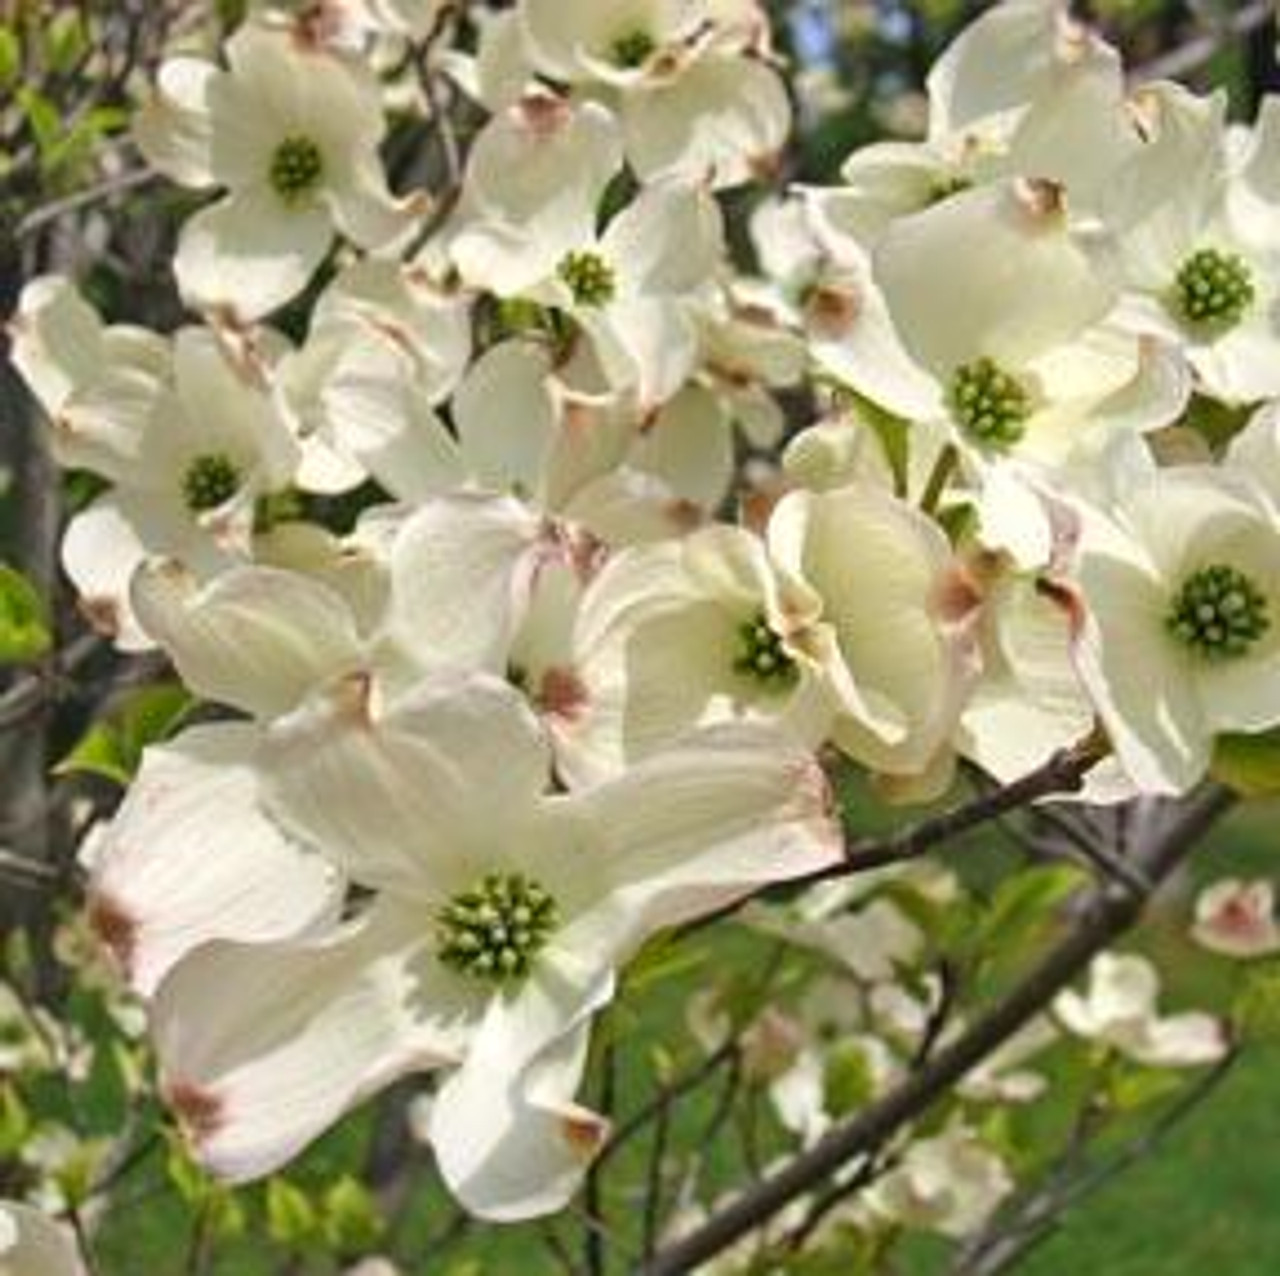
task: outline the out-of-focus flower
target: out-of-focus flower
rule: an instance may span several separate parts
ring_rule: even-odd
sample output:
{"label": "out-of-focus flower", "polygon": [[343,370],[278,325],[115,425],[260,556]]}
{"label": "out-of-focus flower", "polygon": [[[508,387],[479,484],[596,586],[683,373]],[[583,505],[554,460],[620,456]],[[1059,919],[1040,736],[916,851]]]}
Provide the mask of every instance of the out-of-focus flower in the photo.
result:
{"label": "out-of-focus flower", "polygon": [[1052,1006],[1055,1016],[1069,1032],[1110,1047],[1138,1063],[1154,1067],[1193,1067],[1220,1061],[1230,1046],[1222,1021],[1199,1011],[1161,1017],[1156,1007],[1160,981],[1153,963],[1138,955],[1103,953],[1090,966],[1088,990],[1084,995],[1068,989],[1059,995]]}
{"label": "out-of-focus flower", "polygon": [[1244,881],[1237,879],[1223,879],[1202,891],[1195,903],[1195,921],[1191,931],[1192,938],[1203,947],[1215,953],[1238,959],[1249,959],[1268,956],[1280,952],[1280,930],[1275,913],[1275,893],[1272,883],[1266,880]]}

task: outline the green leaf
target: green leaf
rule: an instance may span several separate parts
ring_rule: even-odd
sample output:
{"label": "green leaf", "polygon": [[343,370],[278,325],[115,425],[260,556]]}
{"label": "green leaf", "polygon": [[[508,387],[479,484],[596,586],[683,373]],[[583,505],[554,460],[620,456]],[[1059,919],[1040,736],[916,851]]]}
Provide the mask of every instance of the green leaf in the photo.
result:
{"label": "green leaf", "polygon": [[44,59],[48,68],[55,73],[65,74],[73,70],[89,47],[88,35],[81,15],[77,10],[66,9],[53,15],[44,28]]}
{"label": "green leaf", "polygon": [[15,96],[24,114],[42,158],[47,159],[49,154],[59,143],[63,134],[63,126],[61,114],[57,107],[36,89],[28,85],[18,89]]}
{"label": "green leaf", "polygon": [[0,1156],[10,1157],[21,1151],[28,1141],[32,1128],[31,1116],[18,1091],[10,1082],[0,1083]]}
{"label": "green leaf", "polygon": [[52,640],[46,608],[35,588],[21,573],[4,564],[0,564],[0,664],[25,663],[39,658],[51,650]]}
{"label": "green leaf", "polygon": [[93,724],[72,749],[54,768],[54,775],[92,774],[126,786],[136,773],[146,747],[169,738],[195,702],[189,693],[178,684],[167,683],[141,688],[120,701],[104,720]]}
{"label": "green leaf", "polygon": [[1022,936],[1028,928],[1037,926],[1049,917],[1058,906],[1088,881],[1088,874],[1075,864],[1057,864],[1027,869],[1004,881],[997,890],[984,923],[985,943],[1009,943]]}
{"label": "green leaf", "polygon": [[823,1074],[823,1106],[829,1115],[838,1119],[858,1110],[869,1102],[874,1093],[874,1080],[866,1052],[855,1040],[837,1044],[825,1056]]}
{"label": "green leaf", "polygon": [[0,88],[8,88],[15,84],[20,77],[22,64],[21,47],[16,34],[10,26],[0,25]]}
{"label": "green leaf", "polygon": [[267,1183],[266,1202],[268,1232],[272,1239],[289,1248],[300,1248],[317,1235],[319,1223],[315,1206],[301,1189],[280,1178],[273,1178]]}
{"label": "green leaf", "polygon": [[1214,778],[1244,797],[1256,798],[1280,795],[1280,727],[1256,734],[1226,733],[1216,738],[1211,770]]}
{"label": "green leaf", "polygon": [[342,1176],[325,1193],[322,1210],[324,1239],[330,1248],[343,1255],[353,1255],[366,1252],[376,1244],[384,1230],[384,1223],[373,1197],[365,1187],[349,1176]]}
{"label": "green leaf", "polygon": [[1117,1070],[1110,1080],[1108,1088],[1108,1097],[1114,1108],[1121,1112],[1129,1112],[1161,1101],[1180,1091],[1186,1082],[1178,1071],[1135,1066]]}

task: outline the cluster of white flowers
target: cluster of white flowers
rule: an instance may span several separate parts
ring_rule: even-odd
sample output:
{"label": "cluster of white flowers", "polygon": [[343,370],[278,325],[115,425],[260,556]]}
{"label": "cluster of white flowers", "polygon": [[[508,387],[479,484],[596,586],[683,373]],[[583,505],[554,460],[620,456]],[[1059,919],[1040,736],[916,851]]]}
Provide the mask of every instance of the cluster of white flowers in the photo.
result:
{"label": "cluster of white flowers", "polygon": [[[955,41],[930,74],[928,138],[858,150],[836,188],[800,188],[758,207],[751,225],[760,271],[746,272],[727,246],[720,192],[775,170],[790,110],[757,0],[524,0],[480,24],[474,49],[443,54],[449,75],[485,114],[452,203],[389,188],[380,153],[388,112],[426,109],[381,53],[434,27],[438,2],[330,0],[293,16],[264,4],[212,60],[182,55],[165,63],[135,131],[148,161],[185,188],[222,192],[181,229],[176,284],[196,320],[169,336],[103,321],[64,278],[30,282],[11,326],[15,361],[49,415],[57,460],[101,477],[106,489],[68,525],[62,559],[93,623],[125,650],[163,648],[192,692],[232,711],[149,751],[119,814],[93,841],[91,918],[149,1011],[166,1095],[204,1165],[234,1181],[274,1171],[362,1099],[409,1071],[440,1070],[427,1130],[446,1182],[473,1213],[511,1220],[561,1208],[608,1131],[577,1099],[594,1015],[614,996],[616,975],[652,933],[836,863],[844,852],[818,750],[830,749],[902,801],[939,794],[962,758],[1006,782],[1101,727],[1113,750],[1085,788],[1088,801],[1186,792],[1207,773],[1215,736],[1280,725],[1280,406],[1280,103],[1268,99],[1252,129],[1227,124],[1224,101],[1158,82],[1130,90],[1115,52],[1051,0],[1004,0]],[[958,1128],[916,1145],[867,1207],[961,1231],[1008,1190],[1003,1171]],[[1154,982],[1137,966],[1099,969],[1092,996],[1058,1006],[1065,1025],[1151,1060],[1172,1057],[1181,1024],[1154,1030]],[[362,511],[348,533],[309,516],[335,497]],[[1211,405],[1239,425],[1226,448],[1196,429]],[[851,961],[895,960],[830,930]],[[861,918],[887,945],[912,936]],[[814,410],[797,424],[777,392]]]}

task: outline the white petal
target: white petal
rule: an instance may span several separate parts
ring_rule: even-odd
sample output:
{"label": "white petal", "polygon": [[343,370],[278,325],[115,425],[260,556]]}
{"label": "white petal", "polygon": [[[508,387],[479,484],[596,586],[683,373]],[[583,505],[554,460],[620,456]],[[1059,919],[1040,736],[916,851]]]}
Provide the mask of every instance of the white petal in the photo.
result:
{"label": "white petal", "polygon": [[135,569],[161,546],[146,533],[154,528],[139,528],[118,501],[108,494],[71,518],[64,533],[60,551],[62,566],[79,594],[81,608],[99,632],[108,633],[121,651],[144,651],[156,645],[137,620],[130,601],[130,585]]}
{"label": "white petal", "polygon": [[1107,554],[1087,552],[1076,572],[1088,611],[1076,620],[1074,653],[1079,674],[1126,771],[1144,792],[1184,793],[1205,773],[1209,759],[1209,736],[1185,662],[1177,658],[1163,626],[1169,598],[1160,581],[1140,564]]}
{"label": "white petal", "polygon": [[11,1201],[1,1201],[0,1206],[0,1272],[7,1276],[85,1276],[73,1235],[70,1230],[31,1206]]}
{"label": "white petal", "polygon": [[160,1062],[162,1091],[185,1129],[197,1159],[219,1177],[236,1183],[258,1178],[284,1165],[347,1111],[403,1074],[453,1063],[460,1056],[477,1013],[476,997],[438,964],[429,948],[430,930],[422,916],[378,905],[345,929],[314,940],[274,944],[209,944],[182,961],[162,984],[153,1005],[152,1028]]}
{"label": "white petal", "polygon": [[543,229],[565,249],[593,238],[595,210],[605,187],[621,167],[621,142],[615,118],[604,106],[594,103],[573,104],[545,91],[533,92],[494,118],[478,136],[467,166],[467,191],[482,217],[495,217],[511,226]]}
{"label": "white petal", "polygon": [[494,997],[461,1067],[445,1081],[431,1109],[430,1136],[444,1181],[470,1213],[489,1220],[509,1222],[555,1212],[566,1205],[607,1134],[608,1122],[573,1103],[587,1058],[589,1015],[613,996],[612,976],[568,959],[543,957],[526,985],[510,997]]}
{"label": "white petal", "polygon": [[1228,1052],[1230,1043],[1222,1022],[1214,1016],[1200,1012],[1188,1012],[1159,1020],[1151,1025],[1145,1042],[1131,1051],[1139,1061],[1155,1067],[1192,1067],[1219,1062]]}
{"label": "white petal", "polygon": [[791,109],[782,80],[775,71],[756,59],[710,55],[699,58],[671,81],[625,97],[622,110],[628,157],[643,181],[670,172],[708,181],[716,187],[734,186],[767,172],[784,146],[791,127]]}
{"label": "white petal", "polygon": [[894,223],[874,252],[875,277],[884,293],[894,323],[911,355],[946,383],[957,368],[983,355],[1010,369],[1016,369],[1058,343],[1069,340],[1103,317],[1116,298],[1115,286],[1106,279],[1094,245],[1072,232],[1057,188],[1048,183],[1018,182],[963,192],[923,212]]}
{"label": "white petal", "polygon": [[549,754],[538,724],[523,697],[509,685],[487,677],[440,676],[428,679],[383,711],[372,701],[368,681],[360,677],[331,690],[274,727],[261,757],[267,806],[287,827],[344,863],[358,881],[432,901],[468,888],[491,867],[496,854],[533,837],[532,815],[549,777]]}
{"label": "white petal", "polygon": [[675,925],[719,908],[763,885],[811,873],[840,860],[844,839],[831,813],[831,795],[817,760],[779,729],[761,724],[733,724],[694,732],[678,744],[639,763],[618,778],[564,800],[575,805],[599,842],[599,865],[613,883],[607,897],[584,925],[616,955],[627,956],[656,929]]}
{"label": "white petal", "polygon": [[259,734],[246,724],[194,727],[168,744],[150,747],[120,809],[106,829],[90,880],[89,918],[139,994],[149,997],[167,970],[189,951],[210,940],[268,941],[300,935],[320,922],[336,918],[345,888],[330,862],[293,842],[261,811],[252,760]]}
{"label": "white petal", "polygon": [[398,237],[406,234],[430,210],[430,201],[422,192],[399,199],[395,198],[388,189],[385,175],[375,155],[356,159],[328,178],[327,192],[334,222],[353,243],[368,250],[384,248]]}
{"label": "white petal", "polygon": [[227,197],[189,219],[183,226],[174,266],[183,300],[196,309],[222,311],[245,323],[269,314],[303,290],[332,244],[333,230],[327,211],[313,205],[293,211],[285,209],[270,191],[250,191]]}
{"label": "white petal", "polygon": [[540,547],[541,524],[529,510],[511,498],[460,495],[431,499],[402,527],[391,554],[392,606],[386,635],[423,668],[505,671],[510,645],[527,604]]}
{"label": "white petal", "polygon": [[721,399],[706,389],[692,386],[678,394],[643,431],[629,458],[631,464],[664,480],[676,498],[691,502],[711,515],[727,495],[732,480],[734,460],[732,429]]}
{"label": "white petal", "polygon": [[350,607],[333,589],[299,574],[266,567],[235,568],[201,588],[183,566],[170,561],[150,564],[136,575],[131,597],[144,630],[167,650],[187,685],[203,696],[267,718],[288,711],[315,687],[356,667],[363,652]]}
{"label": "white petal", "polygon": [[212,132],[208,94],[210,84],[221,72],[212,64],[200,58],[179,57],[164,62],[160,68],[154,90],[134,116],[133,137],[142,153],[153,166],[184,186],[203,188],[215,184],[212,169]]}
{"label": "white petal", "polygon": [[551,358],[544,348],[520,341],[507,341],[493,347],[472,365],[453,402],[453,415],[468,471],[481,485],[499,493],[514,489],[534,494],[543,492],[546,468],[559,422],[559,406],[550,386]]}
{"label": "white petal", "polygon": [[617,263],[622,288],[638,293],[686,294],[707,283],[720,263],[724,250],[722,217],[716,201],[701,183],[669,180],[657,182],[642,189],[633,202],[612,220],[600,244],[605,259]]}

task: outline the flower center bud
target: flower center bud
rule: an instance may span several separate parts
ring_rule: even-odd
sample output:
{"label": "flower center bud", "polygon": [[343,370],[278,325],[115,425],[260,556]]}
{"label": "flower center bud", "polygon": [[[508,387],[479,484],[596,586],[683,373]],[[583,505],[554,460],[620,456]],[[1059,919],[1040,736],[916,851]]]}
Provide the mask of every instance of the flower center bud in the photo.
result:
{"label": "flower center bud", "polygon": [[438,956],[445,965],[464,975],[496,984],[518,984],[528,975],[532,961],[559,923],[559,910],[553,897],[539,884],[520,874],[490,874],[474,887],[454,897],[438,912]]}
{"label": "flower center bud", "polygon": [[240,488],[242,480],[241,472],[236,464],[224,454],[207,454],[196,457],[187,467],[182,480],[182,491],[187,508],[193,513],[202,513],[220,507],[232,498]]}
{"label": "flower center bud", "polygon": [[324,160],[318,145],[307,136],[294,135],[285,138],[276,148],[271,158],[269,180],[273,189],[286,204],[297,203],[317,185],[323,176]]}
{"label": "flower center bud", "polygon": [[614,39],[610,46],[609,55],[614,65],[623,69],[637,69],[645,64],[657,48],[657,42],[647,30],[635,29],[625,33]]}
{"label": "flower center bud", "polygon": [[948,396],[950,408],[956,420],[965,432],[981,443],[999,447],[1008,447],[1021,439],[1032,410],[1030,394],[1022,383],[986,356],[957,369],[953,376]]}
{"label": "flower center bud", "polygon": [[1165,622],[1167,630],[1197,656],[1216,661],[1244,656],[1270,629],[1267,599],[1248,576],[1231,566],[1216,564],[1197,570],[1184,581],[1170,606]]}
{"label": "flower center bud", "polygon": [[616,289],[616,278],[614,270],[602,256],[592,251],[570,252],[560,263],[558,273],[569,288],[576,304],[586,307],[598,307],[606,304],[613,299]]}
{"label": "flower center bud", "polygon": [[783,648],[781,639],[769,626],[762,613],[738,626],[738,645],[733,664],[734,671],[770,689],[784,689],[793,685],[798,675],[796,664]]}
{"label": "flower center bud", "polygon": [[1255,291],[1249,266],[1240,256],[1202,248],[1186,260],[1177,273],[1175,284],[1175,301],[1177,312],[1191,325],[1227,329],[1236,326],[1254,303]]}

